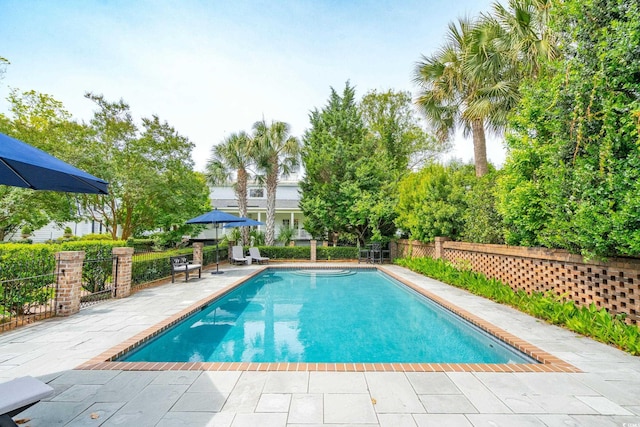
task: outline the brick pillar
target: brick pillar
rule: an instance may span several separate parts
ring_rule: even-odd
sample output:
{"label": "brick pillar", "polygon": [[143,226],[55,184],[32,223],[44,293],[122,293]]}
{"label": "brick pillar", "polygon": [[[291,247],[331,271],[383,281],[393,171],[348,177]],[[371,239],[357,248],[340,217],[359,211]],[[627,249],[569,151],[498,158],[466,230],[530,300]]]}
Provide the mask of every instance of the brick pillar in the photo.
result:
{"label": "brick pillar", "polygon": [[113,262],[113,272],[116,285],[115,293],[114,297],[119,298],[124,298],[129,296],[131,292],[132,270],[132,256],[134,252],[134,248],[128,247],[118,247],[112,249],[112,254],[115,258]]}
{"label": "brick pillar", "polygon": [[236,242],[229,239],[227,249],[228,254],[227,259],[228,260],[230,261],[232,258],[232,249],[236,244]]}
{"label": "brick pillar", "polygon": [[391,262],[398,257],[398,241],[396,240],[392,240],[389,242],[389,246],[390,262]]}
{"label": "brick pillar", "polygon": [[58,288],[56,298],[57,302],[56,311],[56,315],[61,316],[69,316],[78,312],[80,308],[80,302],[82,286],[82,271],[85,255],[85,251],[66,251],[56,253],[57,266],[57,270],[60,274],[58,277]]}
{"label": "brick pillar", "polygon": [[195,264],[199,264],[203,265],[203,251],[204,243],[202,242],[194,242],[193,245],[193,263]]}
{"label": "brick pillar", "polygon": [[317,261],[317,254],[316,256],[317,249],[316,251],[317,245],[317,240],[310,240],[310,248],[311,246],[310,255],[310,261],[315,262]]}
{"label": "brick pillar", "polygon": [[435,237],[435,259],[444,259],[444,250],[443,246],[444,242],[451,240],[447,237]]}

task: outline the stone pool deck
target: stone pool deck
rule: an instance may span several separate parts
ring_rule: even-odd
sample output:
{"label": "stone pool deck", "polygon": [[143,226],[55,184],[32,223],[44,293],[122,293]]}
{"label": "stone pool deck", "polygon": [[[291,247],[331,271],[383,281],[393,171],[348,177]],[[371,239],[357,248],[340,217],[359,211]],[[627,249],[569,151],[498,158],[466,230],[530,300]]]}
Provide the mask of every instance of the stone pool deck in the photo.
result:
{"label": "stone pool deck", "polygon": [[181,371],[75,370],[99,355],[262,267],[253,265],[236,267],[223,265],[224,275],[214,276],[203,272],[203,277],[143,290],[126,299],[110,301],[85,309],[70,318],[55,318],[0,335],[0,383],[24,375],[36,376],[55,388],[56,394],[19,415],[15,419],[28,419],[27,426],[77,425],[82,426],[285,426],[581,426],[640,426],[640,359],[479,297],[416,274],[397,266],[384,266],[395,274],[512,334],[579,369],[580,373],[550,372],[509,373],[475,372],[375,372]]}

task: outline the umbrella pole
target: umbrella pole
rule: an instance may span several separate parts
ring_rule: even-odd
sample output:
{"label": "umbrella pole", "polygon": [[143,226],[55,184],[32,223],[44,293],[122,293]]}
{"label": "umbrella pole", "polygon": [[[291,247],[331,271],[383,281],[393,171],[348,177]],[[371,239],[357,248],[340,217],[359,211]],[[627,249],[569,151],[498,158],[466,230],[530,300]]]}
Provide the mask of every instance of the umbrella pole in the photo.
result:
{"label": "umbrella pole", "polygon": [[216,232],[216,271],[211,272],[211,274],[221,274],[225,273],[223,271],[219,271],[219,253],[218,228],[218,224],[214,223],[215,228]]}

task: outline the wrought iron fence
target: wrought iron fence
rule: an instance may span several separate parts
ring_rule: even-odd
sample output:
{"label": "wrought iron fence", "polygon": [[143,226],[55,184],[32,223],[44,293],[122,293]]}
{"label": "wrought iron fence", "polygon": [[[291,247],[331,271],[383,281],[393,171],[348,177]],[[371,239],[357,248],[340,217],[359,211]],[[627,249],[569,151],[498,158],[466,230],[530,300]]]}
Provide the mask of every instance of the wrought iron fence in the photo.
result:
{"label": "wrought iron fence", "polygon": [[165,252],[156,252],[145,250],[141,251],[135,250],[132,261],[132,270],[131,285],[132,289],[160,279],[165,278],[171,275],[171,270],[169,258],[172,254]]}
{"label": "wrought iron fence", "polygon": [[59,273],[56,269],[55,258],[37,259],[28,262],[22,261],[3,260],[0,270],[0,331],[4,331],[42,319],[55,316],[56,312],[57,277]]}
{"label": "wrought iron fence", "polygon": [[[206,246],[203,249],[203,265],[210,265],[216,263],[216,245]],[[219,261],[221,262],[228,259],[228,246],[225,244],[219,246]]]}
{"label": "wrought iron fence", "polygon": [[112,298],[115,296],[117,288],[117,265],[118,267],[117,257],[112,255],[110,250],[103,252],[98,252],[95,258],[85,259],[83,263],[82,278],[82,293],[80,301],[80,308],[84,308]]}

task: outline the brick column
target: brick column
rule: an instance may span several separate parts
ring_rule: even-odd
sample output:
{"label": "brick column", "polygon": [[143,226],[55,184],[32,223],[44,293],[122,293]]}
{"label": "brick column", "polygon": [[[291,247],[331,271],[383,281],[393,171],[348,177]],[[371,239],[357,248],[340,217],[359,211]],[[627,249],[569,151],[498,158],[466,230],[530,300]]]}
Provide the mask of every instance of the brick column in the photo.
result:
{"label": "brick column", "polygon": [[435,237],[435,259],[443,259],[444,257],[444,250],[443,246],[444,242],[451,240],[447,237]]}
{"label": "brick column", "polygon": [[202,242],[194,242],[193,245],[193,263],[195,264],[199,264],[203,265],[203,251],[204,243]]}
{"label": "brick column", "polygon": [[391,240],[389,243],[389,250],[390,262],[391,262],[398,257],[398,241],[396,240]]}
{"label": "brick column", "polygon": [[310,240],[310,248],[311,246],[310,255],[310,261],[315,262],[317,261],[317,254],[316,256],[317,249],[316,251],[317,245],[317,240]]}
{"label": "brick column", "polygon": [[56,253],[57,266],[57,270],[60,274],[58,277],[58,288],[56,298],[56,315],[61,316],[69,316],[78,312],[80,308],[80,302],[82,286],[82,274],[83,262],[85,255],[85,251],[67,251]]}
{"label": "brick column", "polygon": [[114,297],[119,298],[124,298],[129,296],[131,292],[132,270],[132,256],[134,252],[134,248],[128,247],[118,247],[112,249],[112,254],[115,258],[113,262],[113,272],[116,285],[115,293]]}

